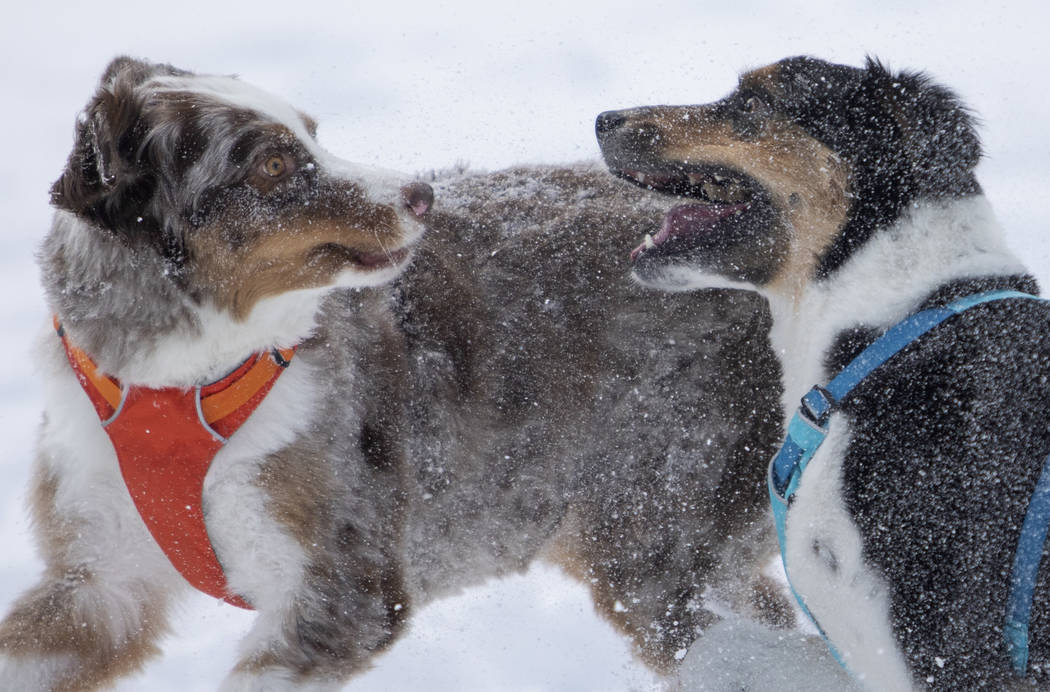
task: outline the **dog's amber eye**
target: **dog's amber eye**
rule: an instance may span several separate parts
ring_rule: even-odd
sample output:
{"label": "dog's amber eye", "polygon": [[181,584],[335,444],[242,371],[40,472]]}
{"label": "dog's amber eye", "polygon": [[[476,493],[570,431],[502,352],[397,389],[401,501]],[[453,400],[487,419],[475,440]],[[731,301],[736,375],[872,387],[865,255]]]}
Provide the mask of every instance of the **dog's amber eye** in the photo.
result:
{"label": "dog's amber eye", "polygon": [[272,178],[277,178],[282,176],[288,171],[288,166],[283,156],[277,155],[270,155],[264,162],[262,168],[262,172],[266,175]]}

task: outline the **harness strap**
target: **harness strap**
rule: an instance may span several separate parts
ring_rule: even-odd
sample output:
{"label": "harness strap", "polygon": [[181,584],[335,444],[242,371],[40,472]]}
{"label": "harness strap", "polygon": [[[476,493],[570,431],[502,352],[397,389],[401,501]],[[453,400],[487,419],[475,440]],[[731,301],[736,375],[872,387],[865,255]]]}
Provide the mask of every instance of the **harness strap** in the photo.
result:
{"label": "harness strap", "polygon": [[101,422],[114,447],[124,482],[144,523],[175,569],[198,590],[242,608],[252,607],[240,597],[229,593],[224,573],[207,534],[202,505],[204,479],[217,452],[263,400],[293,356],[294,349],[255,354],[227,376],[210,385],[188,389],[129,387],[101,373],[88,355],[70,342],[56,319],[56,326],[72,369],[99,416]]}
{"label": "harness strap", "polygon": [[[786,523],[787,513],[807,465],[828,434],[831,414],[845,396],[871,373],[908,345],[949,318],[977,305],[992,301],[1014,298],[1044,300],[1036,296],[1016,291],[1001,290],[976,294],[956,300],[946,306],[927,309],[908,317],[892,327],[866,348],[824,387],[816,385],[802,398],[800,406],[789,422],[785,440],[769,464],[767,483],[784,569],[788,572],[786,553]],[[1050,457],[1047,458],[1038,484],[1029,504],[1015,557],[1004,634],[1013,667],[1020,676],[1027,670],[1028,647],[1028,626],[1035,583],[1050,522]],[[799,605],[821,633],[836,659],[848,670],[841,656],[831,643],[787,577],[788,583]]]}
{"label": "harness strap", "polygon": [[1029,640],[1028,631],[1036,581],[1050,524],[1050,456],[1048,456],[1030,501],[1022,527],[1011,575],[1011,584],[1004,631],[1008,652],[1015,671],[1023,676],[1028,666]]}
{"label": "harness strap", "polygon": [[118,382],[100,373],[92,360],[80,349],[72,346],[67,339],[64,329],[55,317],[54,322],[55,329],[62,341],[67,357],[81,385],[88,393],[93,405],[102,421],[106,421],[117,411],[123,398],[122,389]]}

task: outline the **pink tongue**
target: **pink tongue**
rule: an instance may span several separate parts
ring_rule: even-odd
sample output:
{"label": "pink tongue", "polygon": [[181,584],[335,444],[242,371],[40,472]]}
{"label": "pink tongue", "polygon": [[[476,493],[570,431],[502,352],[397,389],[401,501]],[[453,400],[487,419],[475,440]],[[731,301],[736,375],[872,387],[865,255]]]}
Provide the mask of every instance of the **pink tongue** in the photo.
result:
{"label": "pink tongue", "polygon": [[[651,240],[657,247],[670,239],[676,237],[697,234],[708,230],[714,226],[719,220],[737,213],[746,208],[747,204],[736,204],[727,206],[704,204],[683,204],[673,208],[664,216],[660,230]],[[632,262],[647,249],[645,242],[631,252]]]}

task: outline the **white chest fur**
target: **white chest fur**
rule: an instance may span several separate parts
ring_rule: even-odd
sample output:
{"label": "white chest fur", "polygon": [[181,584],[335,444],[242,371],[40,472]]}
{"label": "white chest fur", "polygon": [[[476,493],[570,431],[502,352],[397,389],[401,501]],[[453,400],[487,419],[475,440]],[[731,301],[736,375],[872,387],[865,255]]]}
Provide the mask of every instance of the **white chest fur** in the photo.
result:
{"label": "white chest fur", "polygon": [[257,483],[260,465],[267,456],[293,443],[297,437],[305,432],[320,393],[317,374],[309,364],[295,358],[253,414],[218,453],[205,480],[203,504],[210,538],[224,568],[229,585],[235,592],[243,594],[261,610],[282,611],[301,582],[306,561],[304,550],[268,512],[266,493]]}
{"label": "white chest fur", "polygon": [[1000,228],[984,196],[956,200],[919,202],[897,225],[879,232],[826,282],[811,282],[797,295],[767,294],[774,320],[770,340],[784,367],[784,412],[788,418],[798,406],[800,398],[815,384],[826,384],[829,374],[824,370],[823,361],[835,337],[845,329],[861,326],[883,330],[904,318],[940,286],[950,281],[972,277],[1023,274],[1025,268],[1005,245]]}
{"label": "white chest fur", "polygon": [[840,461],[850,438],[848,422],[833,414],[828,437],[808,465],[787,517],[785,559],[792,584],[849,668],[866,687],[877,690],[908,690],[912,687],[909,669],[893,635],[889,590],[882,577],[864,561],[862,538],[843,502]]}
{"label": "white chest fur", "polygon": [[[885,329],[904,318],[939,287],[951,281],[973,277],[1024,274],[1025,268],[1003,244],[999,227],[982,196],[968,199],[920,203],[896,226],[878,233],[827,282],[809,284],[798,296],[769,295],[774,321],[770,339],[784,366],[785,388],[783,400],[786,417],[793,415],[803,394],[814,384],[825,384],[833,374],[826,371],[823,362],[836,336],[852,326]],[[914,686],[909,668],[892,631],[890,591],[882,576],[863,560],[863,537],[844,504],[841,463],[852,437],[848,422],[840,415],[832,414],[829,435],[808,465],[787,517],[785,558],[792,583],[848,666],[869,689],[906,690]]]}
{"label": "white chest fur", "polygon": [[[300,582],[305,562],[304,550],[268,512],[266,495],[256,482],[260,465],[267,456],[289,445],[306,430],[319,396],[319,373],[302,359],[294,359],[252,415],[217,453],[205,479],[202,501],[208,533],[232,589],[266,610],[281,609]],[[94,537],[89,541],[71,542],[69,563],[89,565],[95,572],[132,574],[142,571],[143,561],[150,565],[147,571],[177,586],[182,582],[148,532],[134,506],[122,478],[113,446],[88,398],[77,381],[53,329],[49,324],[40,337],[46,381],[42,460],[58,481],[56,504]]]}

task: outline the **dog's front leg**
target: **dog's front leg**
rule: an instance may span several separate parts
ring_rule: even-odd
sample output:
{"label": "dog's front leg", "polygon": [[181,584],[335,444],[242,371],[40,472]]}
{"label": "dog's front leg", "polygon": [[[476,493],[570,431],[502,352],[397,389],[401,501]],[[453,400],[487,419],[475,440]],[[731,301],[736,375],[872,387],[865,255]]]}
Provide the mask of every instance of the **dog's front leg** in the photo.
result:
{"label": "dog's front leg", "polygon": [[367,668],[371,660],[389,645],[401,631],[408,608],[398,572],[392,564],[349,565],[327,560],[316,560],[309,566],[307,580],[283,608],[260,611],[257,621],[246,639],[241,659],[221,688],[223,692],[260,692],[264,690],[290,690],[315,691],[340,689],[350,676]]}
{"label": "dog's front leg", "polygon": [[[225,536],[221,527],[212,533],[221,556],[224,543],[250,540],[261,549],[230,551],[225,559],[232,589],[247,595],[260,614],[243,644],[240,660],[222,687],[223,692],[274,690],[337,690],[350,676],[361,671],[400,634],[410,609],[401,554],[402,492],[397,467],[364,462],[352,452],[338,454],[345,459],[333,468],[326,454],[302,453],[303,449],[289,449],[268,458],[254,484],[262,493],[239,491],[237,505],[241,510],[256,501],[265,514],[256,521],[253,536]],[[217,528],[234,522],[217,521]]]}
{"label": "dog's front leg", "polygon": [[42,579],[18,599],[0,625],[0,688],[8,691],[95,690],[136,669],[158,652],[157,641],[166,631],[172,593],[182,589],[180,578],[154,543],[137,514],[113,464],[97,464],[93,451],[106,450],[107,441],[101,431],[88,428],[77,449],[65,444],[55,425],[46,424],[32,487],[31,506],[34,527],[45,569]]}

